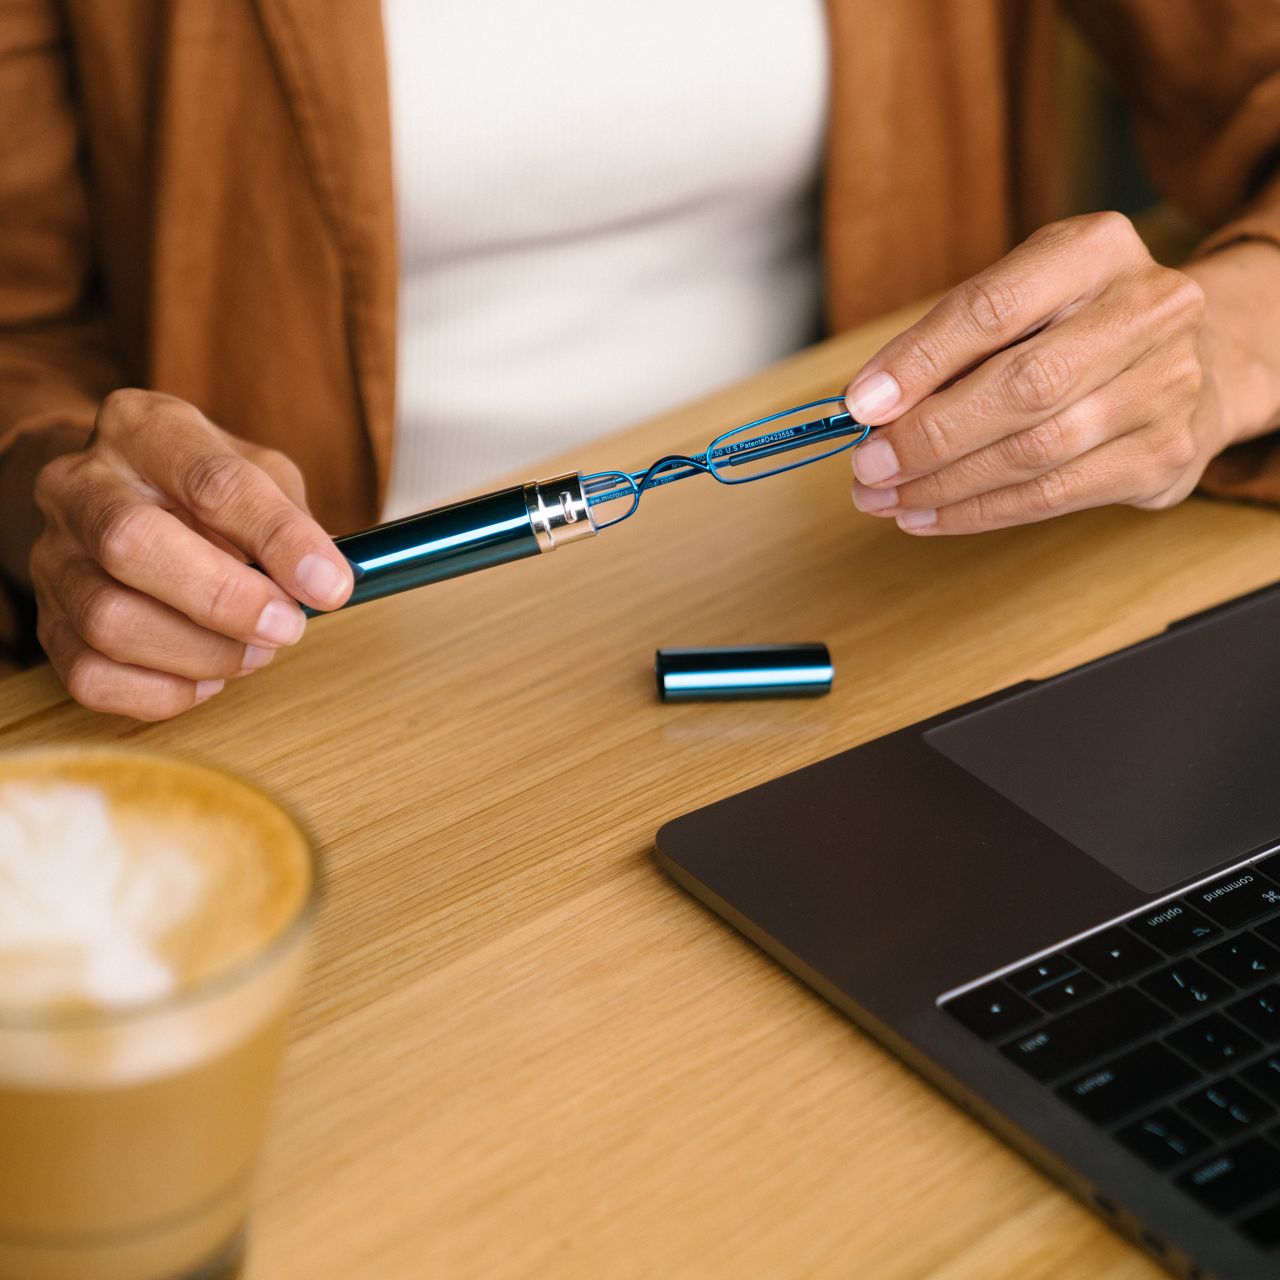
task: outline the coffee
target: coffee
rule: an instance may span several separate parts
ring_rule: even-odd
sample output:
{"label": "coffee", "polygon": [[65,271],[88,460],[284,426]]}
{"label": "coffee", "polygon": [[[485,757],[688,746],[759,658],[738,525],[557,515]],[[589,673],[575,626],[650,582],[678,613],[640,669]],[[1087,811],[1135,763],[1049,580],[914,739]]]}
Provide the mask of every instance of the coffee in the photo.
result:
{"label": "coffee", "polygon": [[296,824],[260,792],[226,775],[167,758],[106,750],[39,752],[0,758],[0,1280],[165,1280],[205,1273],[217,1257],[234,1255],[246,1215],[249,1178],[261,1135],[315,885],[310,848]]}

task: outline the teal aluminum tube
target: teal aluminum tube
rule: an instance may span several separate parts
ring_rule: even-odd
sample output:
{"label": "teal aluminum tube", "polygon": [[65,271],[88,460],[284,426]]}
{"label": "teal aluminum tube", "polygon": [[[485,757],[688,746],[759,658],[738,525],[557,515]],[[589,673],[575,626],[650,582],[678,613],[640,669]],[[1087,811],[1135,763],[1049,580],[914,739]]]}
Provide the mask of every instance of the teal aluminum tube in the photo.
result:
{"label": "teal aluminum tube", "polygon": [[658,650],[654,657],[658,696],[663,702],[815,697],[829,693],[835,673],[826,644],[804,643],[697,648],[671,648]]}
{"label": "teal aluminum tube", "polygon": [[[335,544],[351,565],[356,584],[346,607],[556,549],[561,545],[596,535],[596,528],[577,472],[546,480],[535,481],[394,521],[336,539]],[[312,617],[316,611],[303,608]]]}

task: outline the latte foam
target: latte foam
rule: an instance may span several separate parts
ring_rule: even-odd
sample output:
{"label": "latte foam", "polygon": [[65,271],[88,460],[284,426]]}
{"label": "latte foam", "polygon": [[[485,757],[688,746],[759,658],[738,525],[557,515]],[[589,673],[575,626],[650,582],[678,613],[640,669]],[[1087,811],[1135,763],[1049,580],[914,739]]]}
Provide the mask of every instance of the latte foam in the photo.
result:
{"label": "latte foam", "polygon": [[102,749],[41,751],[0,756],[0,1085],[50,1089],[78,1089],[122,1085],[188,1070],[234,1048],[279,1014],[302,965],[305,921],[315,888],[309,841],[289,815],[253,787],[219,771],[160,756]]}
{"label": "latte foam", "polygon": [[206,887],[209,874],[178,833],[163,829],[136,831],[126,846],[106,793],[99,788],[53,780],[0,783],[0,998],[0,1002],[46,1003],[79,1000],[106,1005],[137,1003],[162,996],[177,986],[177,976],[159,949],[159,939],[190,916]]}
{"label": "latte foam", "polygon": [[261,793],[234,778],[179,761],[132,753],[67,751],[0,757],[0,1008],[86,1006],[113,1009],[157,1000],[218,973],[254,953],[298,916],[309,893],[311,874],[306,840],[294,824]]}

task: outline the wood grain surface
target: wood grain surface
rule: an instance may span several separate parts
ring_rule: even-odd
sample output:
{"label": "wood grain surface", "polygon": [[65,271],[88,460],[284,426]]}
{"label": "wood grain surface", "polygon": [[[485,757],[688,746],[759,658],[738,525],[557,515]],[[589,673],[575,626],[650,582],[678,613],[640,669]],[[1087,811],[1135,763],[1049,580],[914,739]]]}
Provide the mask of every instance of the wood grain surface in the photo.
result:
{"label": "wood grain surface", "polygon": [[[1280,515],[1194,500],[1163,515],[1113,509],[966,540],[916,540],[850,508],[846,457],[733,491],[701,479],[649,494],[636,518],[590,543],[314,621],[298,648],[175,723],[146,727],[81,711],[46,669],[0,683],[0,748],[69,741],[138,743],[217,763],[256,778],[306,815],[327,856],[327,894],[261,1176],[248,1280],[420,1280],[431,1277],[854,1277],[864,1280],[1033,1280],[1050,1277],[1126,1280],[1157,1275],[1150,1263],[666,879],[651,861],[653,832],[670,817],[1008,683],[1053,672],[1158,631],[1169,621],[1274,579],[1280,570]],[[905,318],[902,314],[813,348],[743,384],[561,460],[584,469],[641,465],[668,449],[692,449],[731,424],[838,388]],[[830,698],[795,702],[659,705],[651,661],[657,645],[812,640],[829,642],[838,672]]]}

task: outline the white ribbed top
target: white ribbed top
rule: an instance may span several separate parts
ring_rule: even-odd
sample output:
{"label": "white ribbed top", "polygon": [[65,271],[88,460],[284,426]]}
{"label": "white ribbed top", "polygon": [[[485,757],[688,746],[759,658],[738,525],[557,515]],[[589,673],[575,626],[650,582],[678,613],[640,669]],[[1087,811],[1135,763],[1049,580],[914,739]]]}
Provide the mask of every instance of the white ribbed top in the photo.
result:
{"label": "white ribbed top", "polygon": [[[820,322],[816,190],[827,103],[827,44],[821,0],[384,0],[391,97],[400,268],[396,440],[388,518],[482,487],[499,473],[523,467],[533,476],[540,460],[738,378],[811,340]],[[642,466],[648,459],[618,458],[615,465]]]}

